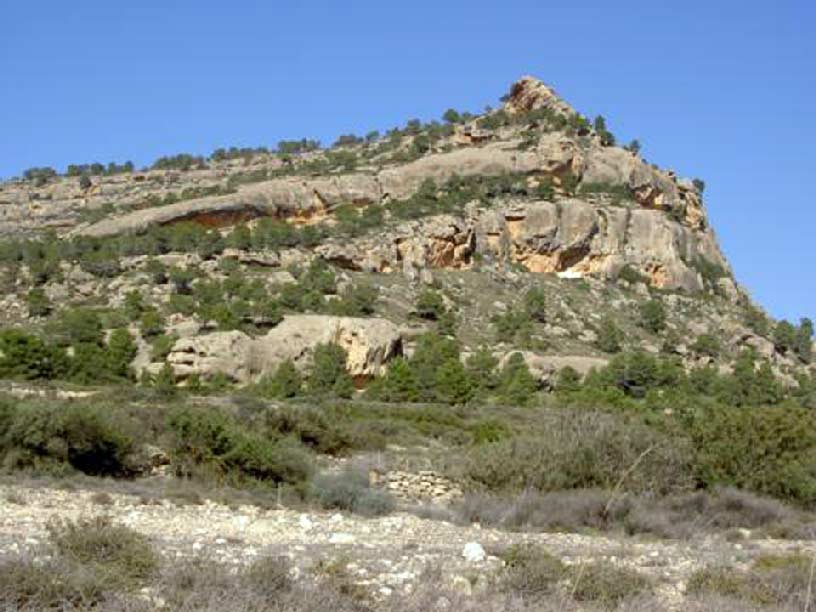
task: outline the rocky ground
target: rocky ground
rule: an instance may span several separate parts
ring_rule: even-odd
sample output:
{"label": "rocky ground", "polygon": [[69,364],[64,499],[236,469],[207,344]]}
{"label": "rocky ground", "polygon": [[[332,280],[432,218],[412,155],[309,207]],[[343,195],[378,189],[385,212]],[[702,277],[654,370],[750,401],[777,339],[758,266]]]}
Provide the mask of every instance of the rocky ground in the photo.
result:
{"label": "rocky ground", "polygon": [[741,569],[760,554],[799,552],[816,554],[814,542],[745,539],[734,543],[718,536],[682,541],[663,541],[584,534],[541,533],[530,534],[510,533],[481,528],[478,524],[459,526],[441,521],[423,519],[404,511],[380,518],[368,519],[342,513],[249,506],[229,506],[207,501],[197,504],[183,505],[146,496],[78,489],[49,488],[30,483],[7,483],[0,485],[0,557],[39,552],[47,539],[46,527],[52,520],[72,520],[104,515],[149,537],[168,560],[204,556],[226,564],[247,564],[265,555],[286,555],[299,572],[306,572],[320,562],[341,562],[358,583],[378,597],[417,589],[427,567],[441,568],[451,587],[470,593],[486,588],[490,578],[503,563],[497,555],[514,544],[531,542],[542,546],[567,564],[604,560],[636,570],[656,581],[656,593],[669,610],[684,610],[684,591],[688,577],[695,570],[715,563]]}

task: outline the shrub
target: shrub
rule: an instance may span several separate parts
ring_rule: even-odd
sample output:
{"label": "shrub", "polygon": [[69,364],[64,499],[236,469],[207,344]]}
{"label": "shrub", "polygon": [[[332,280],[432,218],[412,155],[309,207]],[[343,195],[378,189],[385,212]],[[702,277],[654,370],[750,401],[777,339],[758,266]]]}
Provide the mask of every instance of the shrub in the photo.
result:
{"label": "shrub", "polygon": [[421,396],[420,384],[412,365],[403,358],[397,358],[391,362],[385,375],[372,383],[367,390],[367,396],[377,400],[389,402],[414,402],[419,400]]}
{"label": "shrub", "polygon": [[122,327],[112,332],[108,341],[106,349],[107,355],[107,360],[106,369],[112,376],[120,378],[130,378],[130,366],[138,351],[136,344],[128,331]]}
{"label": "shrub", "polygon": [[28,312],[29,317],[44,317],[51,313],[52,307],[50,301],[42,288],[37,287],[30,290],[26,297]]}
{"label": "shrub", "polygon": [[812,412],[803,408],[784,406],[752,409],[716,406],[700,409],[691,415],[688,430],[696,450],[694,464],[697,479],[705,486],[730,485],[783,499],[789,499],[801,503],[813,503],[816,499],[816,427]]}
{"label": "shrub", "polygon": [[583,564],[569,568],[573,585],[572,593],[575,600],[596,602],[607,607],[616,608],[623,600],[631,598],[650,589],[650,583],[647,578],[635,570],[618,566],[610,562],[603,561]]}
{"label": "shrub", "polygon": [[539,600],[556,592],[557,585],[564,577],[566,573],[566,568],[560,560],[542,548],[532,545],[515,545],[502,554],[502,558],[505,564],[500,576],[500,588],[525,599]]}
{"label": "shrub", "polygon": [[258,390],[263,396],[278,399],[284,399],[294,397],[300,394],[303,382],[301,375],[290,359],[281,362],[273,375],[263,377],[258,384]]}
{"label": "shrub", "polygon": [[632,265],[628,264],[623,266],[619,272],[617,278],[624,280],[630,284],[647,283],[647,278],[635,268]]}
{"label": "shrub", "polygon": [[415,307],[416,312],[419,317],[432,320],[438,320],[446,310],[443,298],[439,292],[429,289],[425,289],[420,295],[417,300]]}
{"label": "shrub", "polygon": [[551,413],[547,418],[546,425],[536,432],[472,448],[467,454],[462,469],[462,476],[472,489],[479,490],[517,492],[530,488],[545,492],[549,491],[580,488],[612,489],[618,487],[630,491],[646,491],[661,494],[684,489],[692,484],[691,453],[685,440],[655,431],[636,421],[630,421],[622,417],[599,413],[570,411]]}
{"label": "shrub", "polygon": [[692,351],[698,354],[715,358],[721,353],[721,346],[718,338],[712,334],[700,334],[695,340],[690,347]]}
{"label": "shrub", "polygon": [[510,310],[507,312],[493,317],[492,321],[496,331],[496,337],[499,342],[526,344],[532,331],[532,326],[530,317],[525,310]]}
{"label": "shrub", "polygon": [[91,567],[104,574],[110,586],[135,586],[147,580],[155,571],[158,565],[158,557],[146,537],[126,526],[113,524],[109,518],[101,517],[86,519],[80,519],[75,522],[69,521],[53,522],[48,525],[49,539],[60,555],[76,563]]}
{"label": "shrub", "polygon": [[623,333],[611,318],[607,317],[601,321],[598,330],[598,334],[597,345],[600,350],[607,353],[617,353],[622,349],[623,337]]}
{"label": "shrub", "polygon": [[528,405],[533,399],[538,386],[537,382],[530,372],[522,354],[517,352],[510,355],[500,374],[497,388],[499,395],[503,402],[509,405],[520,406]]}
{"label": "shrub", "polygon": [[436,373],[435,387],[436,391],[436,396],[442,401],[449,404],[465,404],[473,397],[476,389],[473,381],[464,366],[459,359],[449,359],[442,363]]}
{"label": "shrub", "polygon": [[666,326],[666,312],[664,306],[660,300],[653,299],[641,304],[639,308],[639,324],[644,328],[654,333],[658,333],[664,330]]}
{"label": "shrub", "polygon": [[346,370],[346,363],[347,355],[345,349],[336,344],[329,343],[316,346],[313,352],[313,364],[307,380],[307,387],[311,393],[344,397],[349,397],[353,394],[354,388],[353,382]]}
{"label": "shrub", "polygon": [[542,288],[534,287],[527,291],[524,297],[524,305],[525,311],[530,318],[542,323],[546,322],[547,313],[546,312],[546,294]]}
{"label": "shrub", "polygon": [[323,508],[345,510],[366,516],[379,516],[390,513],[395,507],[394,501],[387,492],[371,488],[367,472],[351,467],[347,467],[336,473],[328,472],[316,477],[312,484],[312,495]]}
{"label": "shrub", "polygon": [[0,604],[10,610],[49,610],[72,609],[94,609],[104,600],[104,591],[110,587],[105,578],[86,571],[82,567],[78,570],[52,562],[44,563],[21,559],[7,559],[0,562]]}
{"label": "shrub", "polygon": [[73,404],[65,405],[19,404],[11,410],[7,423],[5,434],[0,437],[0,450],[8,467],[50,469],[68,466],[90,475],[103,476],[127,476],[133,472],[130,457],[135,445],[133,437],[124,431],[121,423],[114,420],[107,411],[101,408]]}
{"label": "shrub", "polygon": [[171,414],[168,425],[174,437],[171,460],[178,473],[190,475],[200,474],[202,469],[220,478],[239,481],[249,479],[296,485],[302,485],[311,473],[311,460],[303,447],[286,439],[272,440],[247,430],[230,417],[214,409],[195,409],[186,407],[178,409]]}
{"label": "shrub", "polygon": [[371,316],[375,311],[375,306],[379,293],[377,288],[367,283],[362,283],[353,285],[345,291],[340,300],[336,300],[331,303],[333,307],[333,312],[343,316]]}
{"label": "shrub", "polygon": [[0,377],[7,378],[16,378],[28,380],[56,378],[67,373],[69,367],[67,355],[62,349],[48,345],[38,337],[14,329],[0,330]]}

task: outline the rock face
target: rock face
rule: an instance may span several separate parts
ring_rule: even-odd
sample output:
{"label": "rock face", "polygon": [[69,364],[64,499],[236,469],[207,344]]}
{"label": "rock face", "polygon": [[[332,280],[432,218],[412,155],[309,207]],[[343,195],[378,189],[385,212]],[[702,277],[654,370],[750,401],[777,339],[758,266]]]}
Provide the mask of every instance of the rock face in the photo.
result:
{"label": "rock face", "polygon": [[500,353],[495,355],[498,359],[498,369],[503,368],[514,353],[520,353],[531,373],[541,387],[548,387],[553,384],[555,375],[564,368],[569,367],[573,368],[579,375],[584,376],[593,369],[601,369],[608,364],[608,359],[580,356],[567,356],[563,355],[555,356],[545,356],[529,351],[512,351],[505,353]]}
{"label": "rock face", "polygon": [[206,380],[219,373],[238,383],[254,382],[264,375],[273,373],[280,363],[289,359],[299,368],[306,368],[310,363],[313,350],[319,344],[333,342],[344,348],[347,353],[347,370],[353,377],[369,377],[381,374],[389,361],[402,353],[402,338],[397,327],[386,319],[324,316],[320,315],[293,315],[285,317],[281,323],[264,336],[253,338],[239,331],[216,332],[178,340],[167,358],[177,377],[183,380],[195,374]]}
{"label": "rock face", "polygon": [[[337,243],[330,240],[316,248],[318,255],[346,268],[384,272],[402,271],[412,275],[424,268],[469,267],[475,255],[520,264],[530,271],[615,276],[624,265],[632,266],[657,287],[695,291],[704,286],[694,266],[700,258],[729,270],[707,221],[701,194],[694,183],[652,166],[631,151],[603,144],[593,130],[539,129],[531,145],[519,146],[528,132],[523,120],[525,113],[547,109],[551,115],[574,119],[576,112],[547,85],[527,75],[513,84],[502,108],[505,114],[520,121],[498,129],[484,130],[478,123],[456,128],[448,140],[425,155],[404,164],[381,158],[357,171],[316,176],[309,173],[247,184],[229,182],[233,173],[246,172],[243,166],[213,161],[189,172],[152,171],[95,179],[91,188],[81,189],[76,179],[60,178],[40,187],[24,181],[0,185],[0,234],[47,226],[67,230],[65,235],[102,237],[143,231],[151,226],[191,221],[216,228],[265,216],[300,224],[330,221],[337,206],[376,206],[410,197],[429,179],[440,186],[452,178],[515,176],[534,186],[549,180],[557,189],[550,201],[534,202],[506,196],[491,210],[470,209],[466,215],[442,215],[401,224],[388,223],[378,235]],[[106,202],[116,202],[118,212],[91,224],[77,224],[78,211],[103,207]],[[263,178],[286,169],[284,160],[269,154],[249,163],[250,171],[263,170]],[[192,191],[198,193],[221,193],[164,205],[168,195]],[[611,201],[609,193],[616,190],[628,194],[625,203]],[[265,254],[262,265],[276,265],[278,254]]]}
{"label": "rock face", "polygon": [[282,362],[288,359],[293,361],[297,367],[304,367],[310,362],[313,349],[319,344],[335,343],[347,351],[347,371],[354,377],[367,377],[381,374],[389,361],[402,354],[402,339],[398,328],[388,320],[377,318],[340,317],[323,315],[289,315],[265,336],[257,338],[253,346],[252,358],[260,374],[270,373]]}

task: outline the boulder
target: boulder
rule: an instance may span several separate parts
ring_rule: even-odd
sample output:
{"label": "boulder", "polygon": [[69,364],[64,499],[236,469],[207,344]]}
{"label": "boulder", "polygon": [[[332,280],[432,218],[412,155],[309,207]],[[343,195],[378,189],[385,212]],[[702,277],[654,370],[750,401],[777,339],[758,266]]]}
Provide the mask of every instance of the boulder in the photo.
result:
{"label": "boulder", "polygon": [[177,378],[185,379],[195,374],[204,379],[208,379],[219,373],[226,375],[232,382],[247,383],[252,379],[254,374],[250,358],[253,339],[245,333],[238,331],[226,331],[179,339],[174,345],[166,360],[173,369]]}
{"label": "boulder", "polygon": [[320,315],[290,315],[264,336],[256,338],[252,346],[252,362],[258,375],[272,373],[282,361],[291,360],[298,368],[306,368],[311,362],[312,353],[317,344],[336,343],[347,351],[347,371],[354,377],[368,377],[383,374],[387,362],[402,354],[402,338],[398,327],[389,321],[381,318],[363,318]]}

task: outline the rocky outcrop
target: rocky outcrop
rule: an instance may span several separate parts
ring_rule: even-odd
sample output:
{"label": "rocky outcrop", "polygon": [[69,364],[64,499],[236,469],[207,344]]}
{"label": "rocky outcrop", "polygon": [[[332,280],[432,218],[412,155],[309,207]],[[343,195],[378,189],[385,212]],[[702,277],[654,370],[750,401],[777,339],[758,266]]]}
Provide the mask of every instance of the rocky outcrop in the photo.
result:
{"label": "rocky outcrop", "polygon": [[369,238],[361,238],[353,242],[330,240],[315,249],[316,254],[333,263],[349,269],[382,272],[402,271],[410,275],[423,268],[469,268],[476,259],[520,264],[534,273],[572,273],[613,279],[626,264],[638,270],[656,287],[696,291],[703,288],[702,280],[692,264],[702,257],[728,269],[711,233],[693,230],[656,210],[633,209],[592,204],[579,199],[571,198],[554,202],[517,202],[498,208],[484,208],[475,203],[462,215],[441,215],[407,223]]}
{"label": "rocky outcrop", "polygon": [[570,367],[583,377],[593,369],[601,369],[608,364],[608,359],[580,356],[560,356],[542,355],[529,351],[512,351],[505,353],[498,353],[494,355],[498,360],[498,369],[503,368],[513,354],[520,353],[530,372],[541,387],[550,387],[554,384],[557,373],[566,367]]}
{"label": "rocky outcrop", "polygon": [[402,352],[402,339],[398,328],[388,320],[377,318],[338,317],[323,315],[290,315],[264,336],[253,338],[239,331],[216,332],[178,340],[167,358],[178,379],[186,379],[195,374],[206,380],[218,374],[226,375],[232,381],[243,384],[256,381],[264,375],[273,373],[282,362],[289,360],[303,370],[310,365],[314,347],[324,343],[336,343],[347,351],[347,370],[352,376],[364,378],[382,374],[387,363]]}

